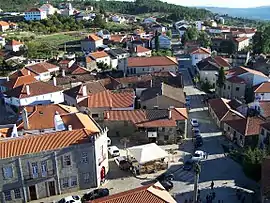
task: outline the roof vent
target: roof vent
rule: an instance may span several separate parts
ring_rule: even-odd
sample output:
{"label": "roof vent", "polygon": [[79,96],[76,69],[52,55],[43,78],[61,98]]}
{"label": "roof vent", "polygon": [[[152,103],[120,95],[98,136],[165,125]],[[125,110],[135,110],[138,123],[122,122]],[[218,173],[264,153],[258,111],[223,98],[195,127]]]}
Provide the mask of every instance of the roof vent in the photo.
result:
{"label": "roof vent", "polygon": [[68,125],[68,131],[72,131],[72,125]]}

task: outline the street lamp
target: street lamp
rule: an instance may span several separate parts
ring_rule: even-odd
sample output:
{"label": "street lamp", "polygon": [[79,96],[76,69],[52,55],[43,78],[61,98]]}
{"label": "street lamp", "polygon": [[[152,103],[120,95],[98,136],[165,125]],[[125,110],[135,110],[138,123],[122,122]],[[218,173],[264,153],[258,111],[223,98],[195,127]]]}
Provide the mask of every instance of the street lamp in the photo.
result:
{"label": "street lamp", "polygon": [[195,173],[194,178],[195,176],[194,181],[194,190],[193,203],[197,203],[198,191],[198,187],[199,175],[201,172],[201,168],[200,163],[195,163],[194,166],[194,171]]}

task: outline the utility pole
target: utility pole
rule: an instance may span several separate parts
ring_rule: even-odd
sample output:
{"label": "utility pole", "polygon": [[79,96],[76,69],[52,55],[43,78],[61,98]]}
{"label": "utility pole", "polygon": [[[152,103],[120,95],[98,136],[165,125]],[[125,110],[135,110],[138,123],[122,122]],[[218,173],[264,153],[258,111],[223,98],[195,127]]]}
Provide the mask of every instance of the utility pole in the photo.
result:
{"label": "utility pole", "polygon": [[199,163],[196,163],[194,166],[194,173],[195,171],[194,178],[195,176],[194,181],[194,192],[193,199],[193,203],[197,203],[198,193],[198,187],[199,175],[201,171],[201,168]]}

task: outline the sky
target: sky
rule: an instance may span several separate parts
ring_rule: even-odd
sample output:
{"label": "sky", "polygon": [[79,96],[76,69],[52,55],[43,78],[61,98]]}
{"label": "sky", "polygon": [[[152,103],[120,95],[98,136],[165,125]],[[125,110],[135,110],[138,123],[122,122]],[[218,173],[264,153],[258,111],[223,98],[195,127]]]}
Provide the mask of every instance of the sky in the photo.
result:
{"label": "sky", "polygon": [[270,6],[270,0],[163,0],[169,3],[177,4],[185,6],[194,6],[221,7],[240,8],[256,7],[263,6]]}

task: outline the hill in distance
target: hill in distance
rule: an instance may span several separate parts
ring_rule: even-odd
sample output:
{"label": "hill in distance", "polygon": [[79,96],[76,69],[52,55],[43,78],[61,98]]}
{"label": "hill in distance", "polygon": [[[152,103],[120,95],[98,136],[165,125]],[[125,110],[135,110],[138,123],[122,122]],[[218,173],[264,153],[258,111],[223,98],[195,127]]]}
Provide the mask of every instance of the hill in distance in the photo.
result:
{"label": "hill in distance", "polygon": [[263,7],[245,8],[235,8],[217,7],[202,7],[200,8],[204,8],[214,13],[217,13],[222,15],[226,15],[226,14],[230,16],[237,17],[252,19],[263,20],[270,20],[270,6],[261,6]]}

